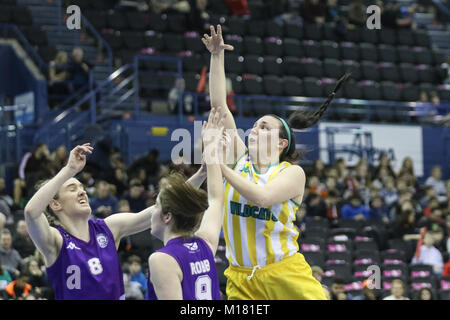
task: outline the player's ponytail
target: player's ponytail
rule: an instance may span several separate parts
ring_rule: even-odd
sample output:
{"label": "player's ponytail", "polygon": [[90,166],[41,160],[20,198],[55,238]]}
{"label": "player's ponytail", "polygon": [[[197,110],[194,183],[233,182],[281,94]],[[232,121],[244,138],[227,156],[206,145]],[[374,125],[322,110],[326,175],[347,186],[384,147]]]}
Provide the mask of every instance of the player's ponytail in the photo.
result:
{"label": "player's ponytail", "polygon": [[282,124],[280,132],[280,138],[287,139],[288,141],[288,146],[283,151],[280,156],[280,162],[285,161],[292,163],[297,162],[308,150],[301,150],[303,151],[296,150],[295,143],[295,137],[293,129],[306,129],[315,125],[322,117],[344,82],[350,77],[350,73],[347,73],[339,79],[333,91],[328,96],[326,101],[321,105],[319,109],[313,112],[308,112],[296,111],[289,116],[288,121],[285,121],[281,118],[275,115],[272,115],[279,119]]}
{"label": "player's ponytail", "polygon": [[171,173],[170,175],[164,178],[164,183],[160,187],[161,191],[159,195],[163,214],[171,213],[174,217],[173,232],[191,233],[195,232],[202,218],[204,211],[209,207],[207,194],[204,190],[198,189],[187,183],[184,177],[179,173]]}
{"label": "player's ponytail", "polygon": [[315,125],[323,116],[329,105],[332,101],[336,95],[336,94],[341,87],[344,82],[350,77],[350,73],[347,73],[339,79],[333,91],[328,95],[327,99],[320,107],[317,111],[313,112],[307,112],[296,111],[289,116],[288,122],[292,128],[299,129],[306,129]]}

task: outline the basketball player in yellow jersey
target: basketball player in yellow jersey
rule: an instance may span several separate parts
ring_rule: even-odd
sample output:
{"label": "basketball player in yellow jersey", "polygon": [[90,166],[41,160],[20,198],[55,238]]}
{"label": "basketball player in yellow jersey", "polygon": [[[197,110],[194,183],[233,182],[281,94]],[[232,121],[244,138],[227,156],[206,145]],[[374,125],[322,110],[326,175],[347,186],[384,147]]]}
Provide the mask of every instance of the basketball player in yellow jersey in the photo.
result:
{"label": "basketball player in yellow jersey", "polygon": [[[224,272],[228,280],[226,292],[229,300],[240,299],[248,300],[297,299],[320,300],[326,299],[322,286],[312,275],[311,269],[300,252],[297,242],[298,234],[294,226],[295,215],[303,196],[306,178],[302,168],[295,164],[301,155],[295,149],[295,140],[293,130],[286,121],[275,115],[266,115],[256,121],[249,137],[248,149],[237,134],[235,122],[231,113],[226,106],[226,97],[224,59],[224,50],[233,50],[232,46],[223,43],[220,24],[216,30],[211,26],[211,36],[205,34],[202,41],[211,53],[210,78],[210,96],[212,109],[222,113],[224,118],[225,128],[234,132],[231,149],[236,164],[231,167],[221,165],[223,175],[226,179],[223,228],[230,267]],[[290,119],[295,128],[307,128],[317,124],[342,83],[349,75],[341,79],[324,104],[315,113],[305,113],[295,112]]]}

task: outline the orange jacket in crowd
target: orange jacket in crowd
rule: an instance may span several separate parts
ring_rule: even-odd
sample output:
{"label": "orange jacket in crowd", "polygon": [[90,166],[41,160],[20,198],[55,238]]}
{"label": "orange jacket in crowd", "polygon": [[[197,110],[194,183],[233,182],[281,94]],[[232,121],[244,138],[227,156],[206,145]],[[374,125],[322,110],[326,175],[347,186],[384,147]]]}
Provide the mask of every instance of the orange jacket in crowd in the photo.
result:
{"label": "orange jacket in crowd", "polygon": [[[16,280],[13,281],[5,287],[5,291],[7,292],[9,296],[13,297],[14,299],[17,298],[15,292],[15,290]],[[32,287],[30,284],[26,284],[24,289],[23,290],[23,295],[26,296],[29,294],[32,288]]]}

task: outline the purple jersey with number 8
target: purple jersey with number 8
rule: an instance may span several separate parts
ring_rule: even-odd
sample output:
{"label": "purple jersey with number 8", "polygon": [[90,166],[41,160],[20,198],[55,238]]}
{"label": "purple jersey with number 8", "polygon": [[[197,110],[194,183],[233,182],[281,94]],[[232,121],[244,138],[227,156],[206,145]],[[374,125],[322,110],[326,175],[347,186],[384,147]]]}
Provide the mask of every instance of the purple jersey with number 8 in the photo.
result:
{"label": "purple jersey with number 8", "polygon": [[58,257],[51,267],[47,267],[47,274],[55,293],[55,299],[60,300],[124,300],[124,289],[123,276],[115,244],[114,238],[110,230],[104,221],[100,219],[89,220],[89,227],[90,241],[86,242],[71,235],[63,228],[59,226],[57,229],[62,234],[63,243]]}
{"label": "purple jersey with number 8", "polygon": [[[156,251],[165,253],[173,257],[177,262],[182,271],[183,275],[182,285],[183,300],[220,300],[220,295],[219,282],[213,254],[208,244],[202,239],[197,237],[189,238],[178,237],[167,242],[166,246]],[[150,281],[150,271],[148,277],[148,296],[149,300],[157,300],[153,285]]]}

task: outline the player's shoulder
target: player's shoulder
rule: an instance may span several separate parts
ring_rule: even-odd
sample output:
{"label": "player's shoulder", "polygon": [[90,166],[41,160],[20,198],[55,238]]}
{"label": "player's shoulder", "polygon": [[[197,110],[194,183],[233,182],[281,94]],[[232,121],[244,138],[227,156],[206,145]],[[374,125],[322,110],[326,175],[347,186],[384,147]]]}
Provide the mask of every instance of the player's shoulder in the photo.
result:
{"label": "player's shoulder", "polygon": [[288,175],[294,175],[300,177],[304,177],[306,176],[303,168],[299,165],[295,164],[291,164],[287,162],[283,163],[284,165],[285,166],[281,168],[280,173],[282,173]]}
{"label": "player's shoulder", "polygon": [[167,272],[174,269],[179,268],[178,261],[177,263],[176,259],[169,254],[164,252],[158,251],[156,251],[149,256],[148,262],[150,269],[151,269],[153,273],[154,271]]}

